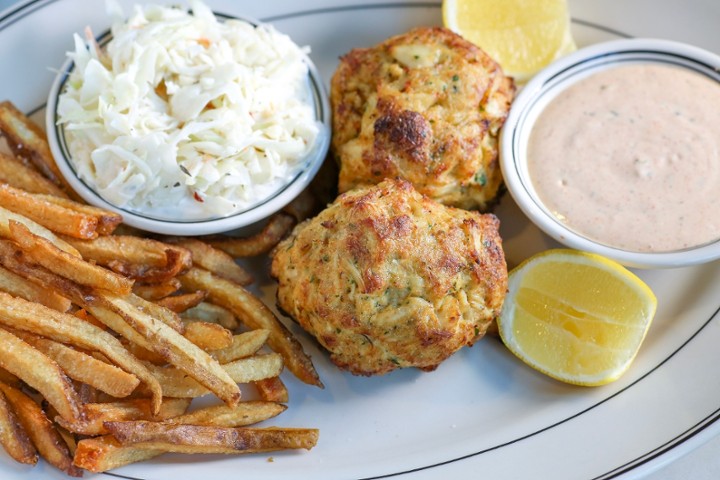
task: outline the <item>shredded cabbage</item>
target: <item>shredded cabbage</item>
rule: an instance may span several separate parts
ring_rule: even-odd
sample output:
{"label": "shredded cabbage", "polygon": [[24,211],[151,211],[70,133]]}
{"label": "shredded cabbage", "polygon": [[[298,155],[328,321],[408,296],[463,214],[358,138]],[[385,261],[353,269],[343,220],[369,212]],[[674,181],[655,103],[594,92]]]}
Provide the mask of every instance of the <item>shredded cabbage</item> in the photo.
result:
{"label": "shredded cabbage", "polygon": [[226,216],[245,209],[273,195],[297,174],[321,131],[311,101],[304,50],[269,25],[254,26],[241,20],[218,21],[209,8],[200,1],[190,1],[191,13],[178,7],[136,6],[130,19],[113,23],[111,40],[102,52],[76,34],[74,51],[67,53],[75,65],[58,102],[59,123],[63,124],[71,159],[80,178],[111,204],[159,218],[198,220]]}

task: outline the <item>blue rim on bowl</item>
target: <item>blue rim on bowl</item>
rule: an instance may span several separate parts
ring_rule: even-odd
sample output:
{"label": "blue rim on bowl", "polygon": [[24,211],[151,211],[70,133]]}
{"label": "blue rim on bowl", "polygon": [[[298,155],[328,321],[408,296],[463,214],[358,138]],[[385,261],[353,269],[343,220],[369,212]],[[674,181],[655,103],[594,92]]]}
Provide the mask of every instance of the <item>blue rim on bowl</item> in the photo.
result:
{"label": "blue rim on bowl", "polygon": [[528,169],[526,152],[530,132],[539,115],[552,99],[570,85],[598,71],[622,64],[645,62],[666,64],[689,69],[707,76],[720,82],[720,56],[696,47],[673,41],[650,39],[628,39],[602,43],[579,50],[555,62],[539,73],[524,87],[515,100],[501,134],[500,161],[505,183],[511,195],[525,215],[544,232],[566,246],[600,254],[631,267],[648,268],[669,268],[704,263],[720,258],[720,240],[687,249],[667,252],[637,252],[624,250],[603,244],[578,234],[556,218],[544,204],[534,189]]}
{"label": "blue rim on bowl", "polygon": [[[74,62],[70,59],[65,61],[54,81],[48,97],[46,115],[46,125],[51,151],[62,174],[74,190],[88,203],[122,214],[124,223],[140,229],[156,233],[172,235],[204,235],[225,232],[248,226],[265,219],[285,206],[300,194],[311,182],[320,168],[329,150],[331,113],[329,98],[318,70],[309,57],[304,56],[308,69],[308,89],[312,97],[316,118],[322,125],[322,129],[313,148],[303,161],[304,165],[288,183],[272,195],[259,203],[225,217],[213,218],[201,220],[169,220],[115,206],[103,198],[78,176],[70,158],[69,150],[66,144],[63,126],[58,123],[57,106],[59,97],[74,67]],[[231,19],[245,21],[257,27],[261,22],[245,17],[227,15],[215,12],[216,17],[225,20]],[[111,39],[111,31],[109,29],[97,38],[98,45],[105,46]]]}

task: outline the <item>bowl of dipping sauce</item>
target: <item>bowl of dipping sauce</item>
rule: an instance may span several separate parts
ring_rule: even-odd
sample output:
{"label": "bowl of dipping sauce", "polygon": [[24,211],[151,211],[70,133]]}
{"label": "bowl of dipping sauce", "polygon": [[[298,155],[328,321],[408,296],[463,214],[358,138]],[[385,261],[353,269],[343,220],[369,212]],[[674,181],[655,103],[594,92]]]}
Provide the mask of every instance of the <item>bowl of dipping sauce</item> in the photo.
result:
{"label": "bowl of dipping sauce", "polygon": [[675,42],[651,39],[633,39],[608,42],[584,48],[550,65],[527,84],[515,100],[503,129],[501,140],[501,165],[506,185],[519,207],[542,231],[569,247],[598,253],[631,267],[663,268],[697,264],[720,258],[720,147],[720,57],[699,48]]}
{"label": "bowl of dipping sauce", "polygon": [[89,203],[118,212],[128,225],[160,234],[197,235],[230,231],[258,222],[284,207],[310,183],[326,156],[330,138],[330,107],[322,80],[305,49],[271,26],[249,20],[215,14],[201,2],[193,2],[193,10],[155,5],[136,7],[128,20],[118,18],[109,31],[95,40],[75,36],[75,47],[57,77],[49,95],[46,122],[51,149],[61,171],[75,191]]}

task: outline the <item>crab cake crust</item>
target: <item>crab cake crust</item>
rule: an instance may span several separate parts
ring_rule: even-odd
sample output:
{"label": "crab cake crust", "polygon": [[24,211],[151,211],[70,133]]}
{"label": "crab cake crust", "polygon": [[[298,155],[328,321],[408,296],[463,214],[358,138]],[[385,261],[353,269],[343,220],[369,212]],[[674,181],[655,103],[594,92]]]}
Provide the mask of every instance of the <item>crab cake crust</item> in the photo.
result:
{"label": "crab cake crust", "polygon": [[332,362],[356,375],[383,374],[400,367],[416,367],[430,371],[464,345],[470,345],[483,336],[490,322],[499,314],[507,290],[507,269],[498,230],[499,223],[495,216],[444,206],[420,194],[405,180],[386,180],[377,185],[358,189],[344,194],[316,217],[297,226],[289,237],[280,243],[273,252],[271,273],[278,281],[277,305],[310,333],[330,352]]}
{"label": "crab cake crust", "polygon": [[444,204],[469,209],[487,210],[497,197],[502,181],[498,158],[498,133],[507,116],[515,90],[512,79],[504,75],[499,65],[478,47],[448,29],[423,27],[389,39],[372,48],[355,49],[343,56],[331,81],[331,102],[333,110],[332,152],[340,166],[339,191],[344,192],[356,187],[378,183],[384,178],[400,177],[409,181],[422,193]]}

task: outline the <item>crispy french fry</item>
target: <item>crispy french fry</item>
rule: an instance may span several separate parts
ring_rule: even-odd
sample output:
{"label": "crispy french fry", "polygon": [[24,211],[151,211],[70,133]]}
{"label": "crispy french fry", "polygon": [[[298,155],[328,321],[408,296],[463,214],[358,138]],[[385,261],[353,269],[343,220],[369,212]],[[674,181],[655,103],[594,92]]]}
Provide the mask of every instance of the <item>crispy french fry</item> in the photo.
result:
{"label": "crispy french fry", "polygon": [[107,326],[98,320],[93,316],[88,311],[83,308],[75,311],[73,315],[82,320],[95,326],[96,327],[101,329],[105,331],[109,330]]}
{"label": "crispy french fry", "polygon": [[229,405],[234,405],[239,401],[241,393],[237,385],[216,361],[205,352],[171,328],[132,305],[120,297],[108,295],[98,295],[99,305],[122,317],[132,329],[145,338],[146,344],[141,346],[148,348],[166,358],[168,362],[183,370],[214,393],[222,400]]}
{"label": "crispy french fry", "polygon": [[202,239],[214,247],[224,251],[231,256],[235,258],[256,256],[269,252],[292,229],[296,222],[292,215],[282,212],[278,212],[269,218],[268,222],[261,232],[255,235],[248,237],[243,237],[215,236]]}
{"label": "crispy french fry", "polygon": [[311,192],[310,188],[307,188],[294,199],[290,203],[284,207],[282,211],[291,215],[295,218],[296,222],[299,223],[313,216],[317,211],[321,209],[321,205],[316,196]]}
{"label": "crispy french fry", "polygon": [[44,354],[3,328],[0,328],[0,366],[24,381],[33,388],[42,394],[47,401],[65,418],[75,421],[80,418],[80,400],[70,381],[57,364]]}
{"label": "crispy french fry", "polygon": [[171,295],[179,290],[181,286],[180,282],[176,278],[172,278],[167,281],[162,283],[147,284],[136,282],[133,286],[133,293],[146,300],[151,301],[156,301],[167,296]]}
{"label": "crispy french fry", "polygon": [[139,237],[123,235],[108,235],[89,240],[79,239],[71,237],[62,237],[71,244],[87,259],[92,260],[99,264],[106,265],[119,259],[130,264],[141,264],[151,267],[165,267],[167,260],[165,251],[167,246],[160,242]]}
{"label": "crispy french fry", "polygon": [[71,476],[76,477],[82,476],[82,472],[73,465],[69,450],[63,439],[37,403],[19,390],[4,384],[0,383],[0,389],[12,406],[21,424],[42,457],[52,465]]}
{"label": "crispy french fry", "polygon": [[56,233],[63,234],[77,238],[94,238],[98,236],[97,228],[99,222],[97,217],[48,201],[46,196],[38,194],[32,194],[12,187],[3,183],[0,187],[0,205],[9,210],[29,218],[39,224]]}
{"label": "crispy french fry", "polygon": [[289,401],[289,394],[287,388],[279,377],[272,377],[266,379],[255,381],[254,383],[262,400],[273,402],[286,403]]}
{"label": "crispy french fry", "polygon": [[67,198],[66,194],[59,187],[32,168],[22,162],[11,156],[0,152],[0,182],[6,183],[16,188],[32,193],[48,194],[60,197]]}
{"label": "crispy french fry", "polygon": [[112,211],[78,202],[69,199],[47,194],[38,194],[37,197],[41,200],[63,207],[76,212],[88,215],[97,219],[96,233],[99,235],[111,235],[117,227],[121,224],[123,219],[121,215]]}
{"label": "crispy french fry", "polygon": [[0,239],[0,264],[8,270],[28,280],[38,284],[44,287],[60,293],[71,300],[83,297],[86,293],[83,288],[73,282],[50,271],[44,267],[33,262],[25,252],[21,250],[17,243],[9,240]]}
{"label": "crispy french fry", "polygon": [[69,377],[118,398],[126,397],[138,386],[139,380],[136,376],[126,372],[119,368],[104,362],[84,353],[57,342],[19,331],[17,335],[25,341],[55,361]]}
{"label": "crispy french fry", "polygon": [[248,285],[253,282],[252,276],[236,263],[232,257],[223,251],[215,248],[208,244],[199,240],[190,238],[179,238],[175,237],[167,240],[170,242],[188,249],[192,254],[192,258],[193,264],[212,272],[221,277],[244,286]]}
{"label": "crispy french fry", "polygon": [[71,457],[73,457],[77,448],[77,440],[72,432],[70,432],[64,428],[60,427],[59,425],[55,425],[55,427],[61,437],[67,446]]}
{"label": "crispy french fry", "polygon": [[4,394],[0,390],[0,443],[8,454],[16,461],[24,464],[35,465],[38,459],[37,451],[31,442],[26,431],[24,430],[15,413],[10,406]]}
{"label": "crispy french fry", "polygon": [[33,233],[42,237],[53,243],[58,248],[68,253],[77,257],[81,256],[79,252],[73,247],[46,228],[33,221],[28,218],[10,211],[4,208],[0,207],[0,237],[6,238],[10,238],[9,220],[13,220],[23,224]]}
{"label": "crispy french fry", "polygon": [[104,426],[104,422],[111,421],[144,420],[162,421],[184,414],[190,404],[190,399],[164,398],[160,411],[153,415],[151,402],[147,399],[134,399],[104,403],[90,403],[83,405],[83,419],[76,422],[69,422],[62,418],[58,418],[57,422],[66,429],[77,434],[93,436],[109,434],[109,432]]}
{"label": "crispy french fry", "polygon": [[167,360],[161,356],[154,352],[136,343],[130,341],[125,338],[122,338],[121,341],[127,350],[131,353],[138,359],[145,362],[149,362],[158,365],[163,365],[167,364]]}
{"label": "crispy french fry", "polygon": [[101,392],[94,387],[88,384],[75,381],[75,383],[78,394],[81,400],[82,404],[91,403],[97,402]]}
{"label": "crispy french fry", "polygon": [[269,331],[264,329],[258,329],[235,335],[232,338],[231,345],[225,348],[211,351],[211,356],[217,359],[218,363],[224,364],[253,355],[264,345],[268,337]]}
{"label": "crispy french fry", "polygon": [[59,342],[73,345],[89,350],[100,352],[117,365],[126,371],[135,375],[144,383],[152,394],[156,411],[159,410],[162,394],[159,383],[143,364],[129,353],[113,335],[72,315],[58,312],[38,304],[32,303],[0,292],[0,323],[21,330],[41,335]]}
{"label": "crispy french fry", "polygon": [[301,345],[290,332],[260,300],[241,286],[216,276],[205,270],[194,267],[179,278],[185,289],[207,290],[209,299],[213,302],[226,308],[232,312],[247,326],[254,329],[266,329],[270,332],[267,342],[270,348],[282,355],[286,366],[297,378],[306,383],[322,387],[322,383],[310,359],[303,350]]}
{"label": "crispy french fry", "polygon": [[71,304],[70,300],[54,292],[44,288],[0,266],[0,290],[36,303],[40,303],[48,307],[62,312],[66,312],[70,308]]}
{"label": "crispy french fry", "polygon": [[236,407],[229,407],[225,405],[219,405],[207,407],[164,420],[164,423],[172,424],[203,425],[208,426],[237,427],[251,425],[268,419],[278,415],[288,408],[280,403],[261,401],[250,401],[248,402],[240,402]]}
{"label": "crispy french fry", "polygon": [[121,294],[127,294],[131,293],[133,281],[112,272],[71,255],[61,250],[44,238],[34,234],[22,224],[11,220],[9,224],[11,238],[18,243],[22,250],[36,263],[61,276],[83,285]]}
{"label": "crispy french fry", "polygon": [[214,351],[230,347],[232,345],[233,337],[232,332],[217,324],[199,321],[184,320],[185,326],[185,331],[184,336],[193,343],[204,350],[209,351]]}
{"label": "crispy french fry", "polygon": [[0,102],[0,132],[7,139],[9,147],[15,155],[29,160],[41,174],[58,186],[68,189],[50,151],[45,133],[9,101]]}
{"label": "crispy french fry", "polygon": [[192,255],[188,250],[179,246],[166,244],[155,240],[127,235],[108,235],[89,240],[74,239],[70,237],[62,237],[82,254],[83,258],[93,261],[125,276],[151,283],[158,283],[167,282],[180,272],[188,269],[192,263]]}
{"label": "crispy french fry", "polygon": [[222,307],[211,303],[203,302],[196,306],[182,313],[181,317],[186,318],[190,318],[212,323],[216,323],[232,331],[238,328],[239,324],[233,313]]}
{"label": "crispy french fry", "polygon": [[227,454],[254,453],[290,449],[310,449],[316,445],[320,433],[315,429],[285,428],[267,428],[263,429],[243,427],[238,428],[189,425],[170,425],[157,422],[137,421],[127,422],[106,422],[106,427],[121,444],[131,444],[148,448],[158,448],[168,452],[189,453],[216,453]]}
{"label": "crispy french fry", "polygon": [[111,435],[99,436],[101,437],[87,438],[80,440],[73,461],[75,466],[95,473],[103,472],[121,467],[130,464],[150,459],[162,454],[162,450],[142,448],[143,447],[123,446]]}
{"label": "crispy french fry", "polygon": [[183,334],[185,330],[185,326],[180,317],[174,312],[156,303],[150,302],[132,294],[124,298],[126,301],[138,309],[161,321],[178,333]]}
{"label": "crispy french fry", "polygon": [[[238,360],[222,365],[224,369],[234,382],[241,383],[248,383],[270,377],[277,376],[281,373],[283,366],[281,357],[277,354],[258,355]],[[163,392],[168,396],[179,398],[195,398],[205,395],[210,392],[206,388],[177,368],[171,366],[167,367],[162,367],[146,363],[146,367],[150,370],[162,386]]]}
{"label": "crispy french fry", "polygon": [[[160,455],[164,451],[144,448],[131,445],[122,445],[110,435],[80,440],[75,457],[75,465],[93,472],[102,472],[132,463],[145,460]],[[235,407],[229,407],[222,405],[203,408],[180,416],[167,419],[163,423],[177,425],[181,424],[226,427],[238,427],[253,424],[273,417],[283,412],[287,407],[276,403],[251,401],[253,402],[242,402]]]}
{"label": "crispy french fry", "polygon": [[191,262],[191,255],[187,250],[179,247],[175,247],[166,249],[166,265],[162,267],[150,267],[140,264],[129,264],[121,261],[109,262],[108,267],[117,272],[130,278],[141,280],[148,283],[161,283],[165,282],[188,269]]}
{"label": "crispy french fry", "polygon": [[155,302],[159,305],[169,310],[177,313],[181,313],[189,309],[194,307],[203,302],[207,295],[207,293],[203,291],[198,291],[190,293],[185,293],[166,297]]}
{"label": "crispy french fry", "polygon": [[22,381],[16,376],[12,374],[6,370],[0,367],[0,382],[1,382],[16,388],[22,388]]}

